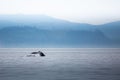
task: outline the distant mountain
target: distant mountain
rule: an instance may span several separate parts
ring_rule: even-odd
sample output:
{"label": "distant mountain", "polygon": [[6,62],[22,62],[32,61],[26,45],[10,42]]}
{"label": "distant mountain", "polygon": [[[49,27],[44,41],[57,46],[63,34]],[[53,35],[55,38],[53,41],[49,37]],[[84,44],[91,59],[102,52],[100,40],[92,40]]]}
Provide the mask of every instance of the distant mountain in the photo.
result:
{"label": "distant mountain", "polygon": [[40,16],[36,15],[36,16],[31,15],[25,16],[27,15],[0,15],[0,47],[120,47],[120,37],[118,34],[120,33],[119,31],[120,29],[119,22],[110,23],[102,25],[95,25],[85,24],[75,23],[67,21],[61,20],[47,16],[44,15]]}
{"label": "distant mountain", "polygon": [[36,27],[42,29],[49,29],[53,30],[54,29],[64,29],[62,30],[68,29],[72,29],[73,31],[73,29],[77,30],[82,28],[83,29],[87,29],[85,30],[92,29],[91,27],[93,27],[93,25],[87,24],[85,24],[75,23],[63,20],[58,19],[44,15],[0,15],[0,28],[9,27],[25,27],[23,26]]}
{"label": "distant mountain", "polygon": [[120,31],[120,21],[116,21],[118,22],[113,22],[101,25],[96,26],[100,29],[98,30],[100,30],[107,36],[111,39],[117,40],[120,41],[120,35],[119,37]]}
{"label": "distant mountain", "polygon": [[85,47],[89,46],[94,47],[98,45],[101,46],[101,44],[107,45],[108,43],[108,39],[104,36],[103,32],[102,34],[99,30],[94,31],[78,30],[44,30],[33,27],[6,27],[8,28],[4,28],[0,30],[0,41],[2,44],[2,46],[6,46],[19,47],[20,46],[25,47],[23,46],[32,47],[46,47],[44,46],[52,47],[56,47],[54,46],[59,47],[83,47],[81,46]]}

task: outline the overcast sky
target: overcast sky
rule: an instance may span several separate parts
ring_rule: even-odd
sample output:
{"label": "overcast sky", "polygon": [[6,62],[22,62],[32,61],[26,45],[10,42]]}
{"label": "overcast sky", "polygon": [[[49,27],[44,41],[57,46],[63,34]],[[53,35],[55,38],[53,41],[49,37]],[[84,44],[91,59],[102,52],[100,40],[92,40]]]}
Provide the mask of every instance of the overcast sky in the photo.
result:
{"label": "overcast sky", "polygon": [[113,21],[120,21],[120,0],[0,0],[0,14],[39,14],[51,16],[75,22],[83,23],[98,24],[102,24]]}

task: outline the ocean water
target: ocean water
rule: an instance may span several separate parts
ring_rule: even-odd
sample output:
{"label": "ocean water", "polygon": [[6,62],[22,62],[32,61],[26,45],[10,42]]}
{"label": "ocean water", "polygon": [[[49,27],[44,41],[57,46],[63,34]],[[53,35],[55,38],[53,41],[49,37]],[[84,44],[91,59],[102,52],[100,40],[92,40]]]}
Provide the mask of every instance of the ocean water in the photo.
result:
{"label": "ocean water", "polygon": [[[118,48],[107,48],[103,49],[97,48],[14,48],[10,49],[5,48],[1,48],[0,51],[0,80],[120,80],[120,49]],[[37,51],[40,50],[45,53],[46,56],[45,57],[41,57],[38,55],[33,56],[29,57],[26,55],[28,55],[33,51]]]}

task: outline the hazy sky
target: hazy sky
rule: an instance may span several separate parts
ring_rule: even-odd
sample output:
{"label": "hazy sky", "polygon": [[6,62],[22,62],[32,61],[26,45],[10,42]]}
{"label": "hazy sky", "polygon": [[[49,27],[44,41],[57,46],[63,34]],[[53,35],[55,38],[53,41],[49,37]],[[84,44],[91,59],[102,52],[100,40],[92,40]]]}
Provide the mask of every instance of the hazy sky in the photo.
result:
{"label": "hazy sky", "polygon": [[114,21],[116,21],[120,20],[120,0],[0,0],[0,14],[43,14],[59,18],[71,21],[83,23],[98,24]]}

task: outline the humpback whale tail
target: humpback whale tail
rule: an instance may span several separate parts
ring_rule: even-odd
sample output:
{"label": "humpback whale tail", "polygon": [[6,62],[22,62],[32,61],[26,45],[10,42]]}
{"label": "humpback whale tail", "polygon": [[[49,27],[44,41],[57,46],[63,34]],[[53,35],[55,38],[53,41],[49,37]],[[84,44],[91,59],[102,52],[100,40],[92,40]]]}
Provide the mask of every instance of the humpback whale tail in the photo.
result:
{"label": "humpback whale tail", "polygon": [[31,54],[35,56],[37,54],[39,54],[39,56],[44,57],[45,55],[43,52],[39,51],[37,52],[32,52]]}
{"label": "humpback whale tail", "polygon": [[45,54],[43,52],[39,51],[38,51],[40,56],[45,56]]}

